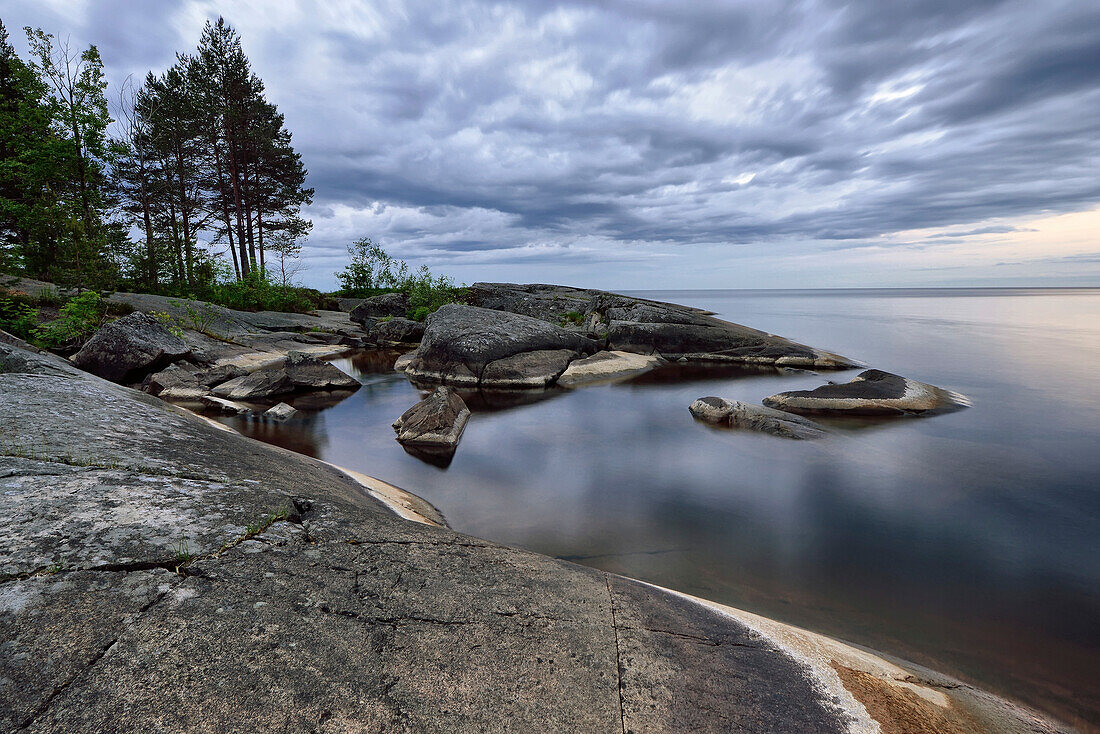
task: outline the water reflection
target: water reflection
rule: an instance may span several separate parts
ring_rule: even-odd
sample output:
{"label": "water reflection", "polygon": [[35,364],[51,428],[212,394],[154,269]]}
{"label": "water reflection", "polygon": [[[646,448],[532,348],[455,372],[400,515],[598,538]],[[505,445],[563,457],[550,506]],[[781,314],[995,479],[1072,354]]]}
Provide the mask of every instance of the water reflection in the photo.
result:
{"label": "water reflection", "polygon": [[709,431],[693,421],[686,407],[704,394],[751,402],[784,390],[809,389],[856,375],[713,366],[685,369],[675,364],[621,384],[534,394],[462,393],[473,413],[458,450],[445,472],[408,455],[396,444],[390,423],[421,397],[422,391],[391,369],[398,352],[367,352],[336,363],[364,383],[363,389],[304,420],[265,426],[224,418],[251,435],[368,473],[415,491],[440,508],[457,529],[716,599],[925,662],[1083,723],[1100,718],[1100,690],[1095,661],[1100,658],[1100,458],[1094,366],[1100,357],[1100,291],[1012,292],[998,295],[913,292],[747,294],[743,292],[644,295],[709,308],[725,318],[863,360],[876,367],[962,392],[975,402],[967,411],[923,419],[814,417],[834,430],[826,440],[798,442],[747,432]]}

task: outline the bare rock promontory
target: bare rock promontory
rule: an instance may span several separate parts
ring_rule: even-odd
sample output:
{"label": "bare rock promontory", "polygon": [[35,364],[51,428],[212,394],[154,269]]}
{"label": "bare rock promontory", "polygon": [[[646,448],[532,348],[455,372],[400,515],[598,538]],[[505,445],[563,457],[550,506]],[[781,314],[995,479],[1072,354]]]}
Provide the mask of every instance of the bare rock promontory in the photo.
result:
{"label": "bare rock promontory", "polygon": [[789,412],[865,415],[922,415],[954,411],[969,406],[968,398],[960,394],[884,371],[873,369],[862,372],[851,381],[843,384],[830,384],[811,390],[783,392],[769,397],[763,401],[766,406]]}

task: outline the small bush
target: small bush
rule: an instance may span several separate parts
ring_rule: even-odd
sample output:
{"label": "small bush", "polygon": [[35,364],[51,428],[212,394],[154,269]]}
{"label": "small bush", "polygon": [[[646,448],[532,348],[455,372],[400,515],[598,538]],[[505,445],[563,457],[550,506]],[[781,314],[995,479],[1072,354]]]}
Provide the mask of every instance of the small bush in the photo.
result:
{"label": "small bush", "polygon": [[579,326],[583,324],[585,317],[583,313],[574,311],[570,311],[563,314],[561,320],[561,326],[565,327],[570,325]]}
{"label": "small bush", "polygon": [[103,324],[106,314],[106,304],[98,292],[86,291],[70,300],[61,307],[59,317],[35,329],[33,333],[36,341],[47,348],[56,349],[74,349],[79,347],[82,342]]}
{"label": "small bush", "polygon": [[17,301],[7,295],[0,298],[0,328],[24,340],[31,340],[38,323],[38,309],[24,302]]}

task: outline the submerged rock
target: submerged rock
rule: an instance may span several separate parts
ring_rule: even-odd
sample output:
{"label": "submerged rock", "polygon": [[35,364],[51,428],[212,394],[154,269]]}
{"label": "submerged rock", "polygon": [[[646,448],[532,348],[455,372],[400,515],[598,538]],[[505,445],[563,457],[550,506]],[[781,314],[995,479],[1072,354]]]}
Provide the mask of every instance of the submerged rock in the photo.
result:
{"label": "submerged rock", "polygon": [[751,430],[792,439],[813,439],[822,437],[827,433],[822,426],[801,416],[766,407],[714,397],[703,397],[692,403],[689,410],[696,419],[707,423]]}
{"label": "submerged rock", "polygon": [[573,358],[596,350],[594,343],[581,335],[532,317],[458,304],[447,304],[429,316],[421,345],[405,370],[410,377],[457,385],[481,385],[491,387],[544,387],[554,382]]}
{"label": "submerged rock", "polygon": [[969,406],[969,401],[965,396],[931,385],[879,370],[872,369],[862,372],[850,382],[842,384],[830,384],[812,390],[792,391],[770,396],[763,401],[766,406],[792,412],[876,415],[931,414],[956,410]]}
{"label": "submerged rock", "polygon": [[281,402],[265,411],[262,416],[268,419],[281,422],[290,418],[298,412],[294,407],[284,402]]}
{"label": "submerged rock", "polygon": [[405,412],[392,424],[400,443],[423,450],[428,449],[453,452],[457,446],[470,414],[469,409],[453,389],[444,386],[437,388],[428,396]]}
{"label": "submerged rock", "polygon": [[604,381],[628,378],[651,370],[662,362],[661,358],[653,355],[642,355],[619,351],[601,351],[591,356],[573,361],[557,380],[557,384],[564,387],[571,387],[589,382]]}
{"label": "submerged rock", "polygon": [[114,382],[126,383],[138,381],[146,375],[172,362],[190,355],[191,350],[183,340],[173,334],[155,318],[145,313],[136,312],[104,325],[72,358],[72,362],[82,369]]}

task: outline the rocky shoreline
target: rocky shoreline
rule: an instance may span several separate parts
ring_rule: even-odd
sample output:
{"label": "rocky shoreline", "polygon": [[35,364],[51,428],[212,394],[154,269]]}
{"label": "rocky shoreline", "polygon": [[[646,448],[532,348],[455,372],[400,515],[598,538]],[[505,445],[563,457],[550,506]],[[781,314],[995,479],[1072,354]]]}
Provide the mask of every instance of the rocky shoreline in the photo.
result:
{"label": "rocky shoreline", "polygon": [[364,731],[720,731],[868,732],[872,731],[1041,732],[1064,730],[1030,711],[928,671],[735,610],[723,609],[634,581],[400,518],[363,489],[365,484],[330,466],[226,432],[167,403],[79,371],[61,359],[7,344],[0,346],[0,419],[3,423],[0,609],[0,729],[7,731]]}

